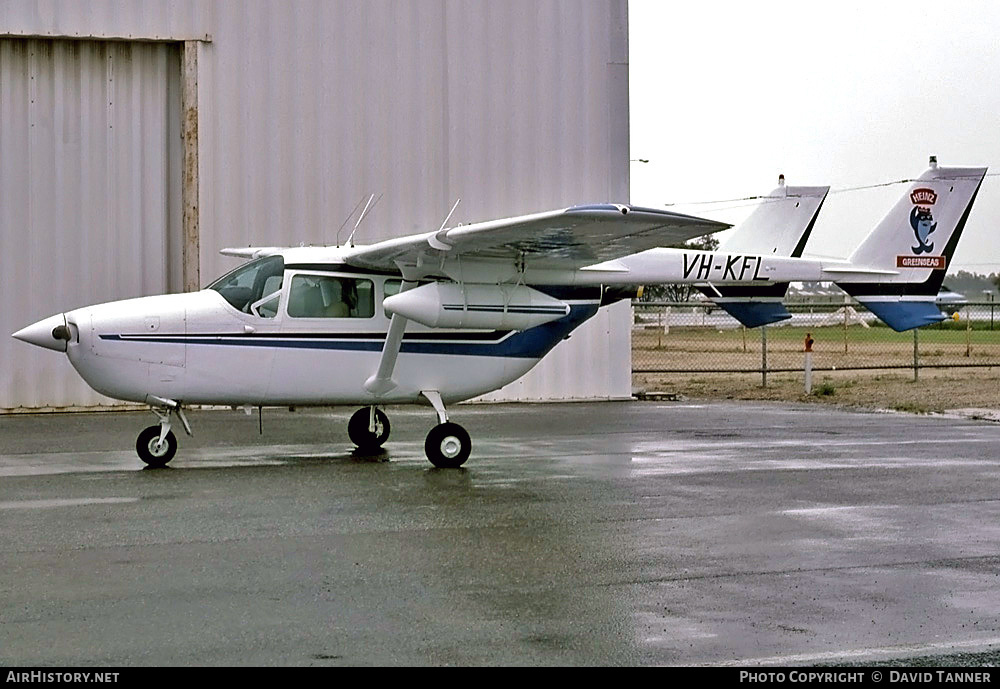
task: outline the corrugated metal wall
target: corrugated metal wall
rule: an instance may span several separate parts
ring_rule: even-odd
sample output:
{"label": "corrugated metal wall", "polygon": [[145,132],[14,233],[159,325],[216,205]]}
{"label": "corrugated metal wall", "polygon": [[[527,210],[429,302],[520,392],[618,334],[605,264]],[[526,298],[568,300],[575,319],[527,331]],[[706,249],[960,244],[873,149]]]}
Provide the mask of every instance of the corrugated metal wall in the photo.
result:
{"label": "corrugated metal wall", "polygon": [[[137,37],[146,39],[211,37],[198,47],[201,263],[203,284],[234,265],[216,252],[227,245],[329,243],[356,202],[371,193],[385,194],[358,233],[359,244],[437,227],[457,197],[463,200],[453,220],[471,222],[591,201],[628,200],[628,155],[627,17],[625,0],[515,0],[499,3],[434,0],[395,3],[389,0],[213,3],[185,0],[169,3],[123,2],[84,13],[72,2],[21,1],[0,8],[0,32]],[[533,373],[492,398],[576,398],[628,396],[630,387],[628,311],[620,307],[602,315],[556,349]]]}
{"label": "corrugated metal wall", "polygon": [[180,178],[168,172],[172,132],[176,140],[179,115],[177,96],[179,69],[177,48],[167,44],[136,44],[124,42],[64,41],[0,38],[0,283],[4,297],[0,317],[0,408],[77,405],[110,402],[94,393],[75,373],[65,357],[14,341],[8,334],[34,321],[69,309],[131,295],[154,294],[171,288],[171,256],[178,255],[167,239],[179,208],[171,202],[171,185],[177,187]]}
{"label": "corrugated metal wall", "polygon": [[[453,220],[471,222],[586,202],[628,198],[628,107],[625,3],[518,0],[507,2],[296,2],[294,11],[270,2],[218,4],[212,44],[205,44],[199,57],[202,149],[202,278],[221,273],[233,264],[216,250],[228,245],[328,243],[353,207],[370,193],[385,194],[358,234],[360,244],[438,227],[457,197],[463,200]],[[619,308],[615,314],[604,314],[561,345],[530,374],[490,399],[582,398],[630,395],[629,316]]]}

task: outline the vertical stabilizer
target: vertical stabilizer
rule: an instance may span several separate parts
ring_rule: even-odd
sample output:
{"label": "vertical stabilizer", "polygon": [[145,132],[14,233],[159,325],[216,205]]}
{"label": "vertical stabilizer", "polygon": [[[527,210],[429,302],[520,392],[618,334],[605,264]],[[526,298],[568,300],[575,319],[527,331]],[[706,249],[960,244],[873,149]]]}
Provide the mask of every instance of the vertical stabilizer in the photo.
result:
{"label": "vertical stabilizer", "polygon": [[886,271],[884,276],[864,282],[840,282],[836,283],[895,330],[901,331],[940,321],[946,318],[934,303],[986,172],[987,168],[939,167],[933,156],[929,169],[914,181],[889,213],[859,246],[849,259],[851,263],[861,267]]}
{"label": "vertical stabilizer", "polygon": [[[786,187],[783,174],[779,179],[779,186],[769,194],[721,246],[722,252],[801,257],[829,190],[829,186],[807,187]],[[766,285],[728,286],[700,285],[699,290],[747,327],[755,327],[792,318],[782,302],[789,283],[770,283]]]}

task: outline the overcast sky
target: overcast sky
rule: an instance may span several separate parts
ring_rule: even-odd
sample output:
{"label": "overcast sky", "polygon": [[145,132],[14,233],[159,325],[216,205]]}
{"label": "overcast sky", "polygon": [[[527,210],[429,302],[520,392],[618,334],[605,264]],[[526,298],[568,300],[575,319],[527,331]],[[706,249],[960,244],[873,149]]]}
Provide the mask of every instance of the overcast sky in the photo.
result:
{"label": "overcast sky", "polygon": [[[784,173],[790,185],[831,185],[834,190],[915,177],[925,170],[931,153],[944,165],[990,166],[990,173],[1000,173],[1000,2],[966,0],[889,2],[754,2],[629,0],[631,156],[651,161],[631,164],[631,202],[660,208],[670,203],[737,198],[766,193],[775,187],[778,173]],[[807,250],[819,254],[845,257],[905,191],[905,184],[887,188],[830,194]],[[1000,176],[986,178],[950,270],[964,269],[982,273],[1000,270]],[[678,206],[674,209],[736,223],[750,210],[748,204]]]}

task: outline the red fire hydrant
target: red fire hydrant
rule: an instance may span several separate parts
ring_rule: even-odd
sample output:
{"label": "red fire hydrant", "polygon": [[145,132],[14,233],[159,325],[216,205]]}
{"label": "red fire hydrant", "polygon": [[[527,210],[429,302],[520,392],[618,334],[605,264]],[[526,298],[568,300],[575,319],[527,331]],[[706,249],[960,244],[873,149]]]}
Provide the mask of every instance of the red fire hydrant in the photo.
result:
{"label": "red fire hydrant", "polygon": [[811,394],[812,378],[812,347],[814,343],[811,333],[807,333],[804,340],[804,347],[805,357],[804,367],[805,379],[805,394]]}

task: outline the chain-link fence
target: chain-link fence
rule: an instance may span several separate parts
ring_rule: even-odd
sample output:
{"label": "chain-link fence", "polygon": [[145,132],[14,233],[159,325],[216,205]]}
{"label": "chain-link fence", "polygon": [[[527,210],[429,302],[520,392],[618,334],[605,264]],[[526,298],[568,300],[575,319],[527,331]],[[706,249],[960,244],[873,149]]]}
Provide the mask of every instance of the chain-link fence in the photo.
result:
{"label": "chain-link fence", "polygon": [[748,330],[712,302],[634,302],[632,343],[633,373],[761,373],[765,386],[767,373],[802,371],[804,366],[804,342],[808,333],[813,340],[812,370],[821,371],[879,369],[911,369],[916,378],[921,368],[1000,366],[1000,302],[972,302],[942,307],[952,316],[941,323],[901,333],[891,330],[858,303],[848,299],[837,302],[785,304],[793,318],[767,326]]}

